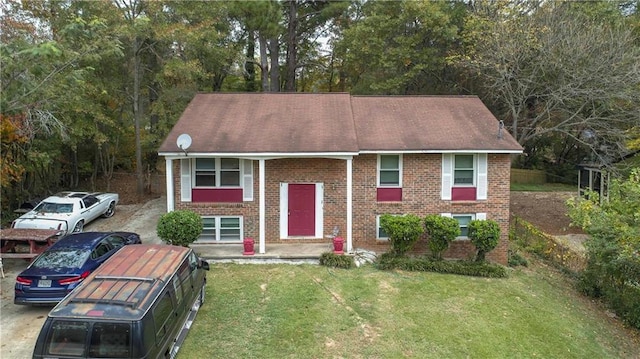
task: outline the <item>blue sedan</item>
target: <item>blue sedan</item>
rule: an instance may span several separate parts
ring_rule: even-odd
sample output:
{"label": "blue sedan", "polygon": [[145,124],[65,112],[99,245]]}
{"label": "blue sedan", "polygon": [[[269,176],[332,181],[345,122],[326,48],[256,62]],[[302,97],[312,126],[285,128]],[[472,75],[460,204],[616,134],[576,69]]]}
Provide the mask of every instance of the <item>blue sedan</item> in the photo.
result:
{"label": "blue sedan", "polygon": [[139,235],[131,232],[81,232],[68,235],[62,238],[41,254],[23,271],[16,277],[14,304],[43,304],[52,305],[57,303],[76,287],[92,272],[101,264],[125,245],[141,243]]}

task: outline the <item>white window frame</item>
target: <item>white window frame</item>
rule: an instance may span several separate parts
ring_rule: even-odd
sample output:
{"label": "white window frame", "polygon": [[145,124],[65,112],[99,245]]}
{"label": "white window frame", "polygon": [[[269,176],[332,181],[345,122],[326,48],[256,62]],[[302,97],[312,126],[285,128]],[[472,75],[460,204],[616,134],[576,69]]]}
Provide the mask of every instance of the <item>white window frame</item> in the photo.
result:
{"label": "white window frame", "polygon": [[[467,227],[461,224],[459,218],[464,217],[468,217],[472,218],[468,221],[476,220],[476,214],[474,213],[467,213],[461,214],[455,213],[457,214],[452,214],[452,216],[451,217],[457,220],[460,228],[462,232],[463,227]],[[466,239],[470,238],[466,235],[461,235],[457,237],[455,238],[457,239]],[[468,227],[467,230],[468,232]]]}
{"label": "white window frame", "polygon": [[[448,213],[441,213],[441,216],[450,217],[456,219],[456,217],[466,217],[470,216],[472,221],[473,220],[486,220],[486,213],[454,213],[456,214]],[[459,236],[455,238],[457,239],[455,240],[464,240],[468,239],[468,236]]]}
{"label": "white window frame", "polygon": [[[458,154],[453,154],[453,174],[452,183],[454,187],[476,187],[477,177],[478,172],[477,165],[477,158],[476,154],[470,153],[462,153]],[[456,183],[456,176],[455,174],[457,170],[466,170],[464,171],[472,170],[472,183]],[[472,168],[468,168],[456,169],[456,159],[460,156],[472,156]]]}
{"label": "white window frame", "polygon": [[[210,236],[204,237],[201,235],[197,240],[203,240],[203,242],[213,242],[234,243],[241,242],[244,237],[244,229],[243,216],[202,216],[203,219],[214,219],[215,223],[214,228],[207,228],[209,229],[215,229],[215,234],[212,240]],[[222,240],[220,235],[222,227],[221,226],[221,218],[230,218],[239,219],[239,239],[235,240]],[[202,230],[207,229],[204,226]]]}
{"label": "white window frame", "polygon": [[[402,188],[403,168],[403,158],[402,154],[378,154],[377,159],[377,187],[382,188]],[[398,169],[384,169],[386,171],[395,171],[397,170],[399,175],[398,180],[398,185],[387,185],[389,184],[381,185],[381,162],[382,156],[398,156]]]}
{"label": "white window frame", "polygon": [[[193,188],[243,188],[243,180],[244,174],[243,167],[243,161],[238,158],[224,158],[225,159],[233,159],[238,161],[238,169],[236,170],[222,169],[221,163],[223,158],[218,157],[214,158],[208,158],[204,157],[202,158],[197,158],[192,160],[192,173],[191,173],[193,180]],[[198,159],[214,159],[215,163],[215,169],[210,171],[214,172],[215,176],[215,186],[197,186],[196,181],[197,167],[196,169]],[[238,172],[238,185],[230,186],[223,186],[220,184],[222,175],[221,177],[222,172]]]}

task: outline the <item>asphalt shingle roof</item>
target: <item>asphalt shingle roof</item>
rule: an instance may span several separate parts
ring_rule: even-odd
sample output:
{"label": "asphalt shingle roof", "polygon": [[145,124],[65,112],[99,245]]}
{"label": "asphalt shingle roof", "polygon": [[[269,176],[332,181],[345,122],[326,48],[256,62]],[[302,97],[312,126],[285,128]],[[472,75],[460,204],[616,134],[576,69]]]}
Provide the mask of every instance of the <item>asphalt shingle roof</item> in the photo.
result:
{"label": "asphalt shingle roof", "polygon": [[241,154],[356,153],[366,151],[429,151],[474,150],[485,151],[522,152],[522,147],[504,129],[499,139],[499,122],[476,96],[353,96],[343,93],[208,93],[197,94],[185,110],[159,149],[160,155],[181,152],[176,143],[179,135],[185,133],[191,135],[192,143],[188,150],[192,153]]}

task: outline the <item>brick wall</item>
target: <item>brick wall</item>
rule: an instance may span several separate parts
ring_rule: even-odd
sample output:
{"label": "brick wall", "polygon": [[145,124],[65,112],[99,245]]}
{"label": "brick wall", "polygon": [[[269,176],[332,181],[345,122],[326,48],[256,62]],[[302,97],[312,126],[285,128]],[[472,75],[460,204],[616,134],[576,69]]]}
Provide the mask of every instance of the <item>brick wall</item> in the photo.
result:
{"label": "brick wall", "polygon": [[[376,242],[376,216],[387,213],[394,214],[412,213],[421,217],[435,213],[465,214],[470,213],[487,213],[487,218],[498,222],[501,229],[501,240],[497,248],[487,255],[487,259],[506,264],[509,214],[510,155],[506,154],[488,154],[488,200],[454,202],[441,200],[441,154],[403,154],[403,200],[399,202],[376,202],[377,155],[357,155],[353,161],[353,247],[370,247],[379,243],[385,246],[386,242]],[[280,183],[324,183],[324,231],[327,236],[337,225],[343,237],[346,229],[346,160],[316,158],[269,160],[265,162],[266,185],[266,240],[271,243],[291,240],[280,238]],[[174,181],[176,209],[191,209],[202,215],[231,215],[244,216],[244,237],[258,238],[258,197],[258,161],[254,161],[254,201],[230,204],[196,203],[180,203],[179,161],[174,161]],[[471,258],[475,249],[467,240],[456,240],[444,255],[450,258]],[[426,251],[425,239],[415,249],[419,252]],[[325,238],[316,238],[308,241],[329,241]]]}

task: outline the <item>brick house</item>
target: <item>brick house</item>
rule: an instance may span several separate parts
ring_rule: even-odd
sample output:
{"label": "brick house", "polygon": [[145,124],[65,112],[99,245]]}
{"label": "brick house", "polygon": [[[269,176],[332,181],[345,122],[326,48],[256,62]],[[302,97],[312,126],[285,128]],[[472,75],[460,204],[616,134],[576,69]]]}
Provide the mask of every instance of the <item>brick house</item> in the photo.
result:
{"label": "brick house", "polygon": [[[522,152],[522,148],[476,96],[352,96],[346,93],[213,93],[196,95],[160,147],[158,154],[166,159],[167,210],[190,209],[203,216],[204,228],[199,243],[241,243],[244,238],[255,238],[258,253],[265,253],[270,243],[331,242],[330,237],[336,228],[345,241],[346,250],[388,242],[379,226],[379,215],[412,213],[421,216],[436,213],[458,219],[464,234],[467,222],[472,219],[493,219],[501,225],[502,238],[497,248],[487,256],[492,260],[506,264],[509,211],[509,184],[511,156]],[[475,250],[464,235],[455,240],[445,257],[469,258]]]}

